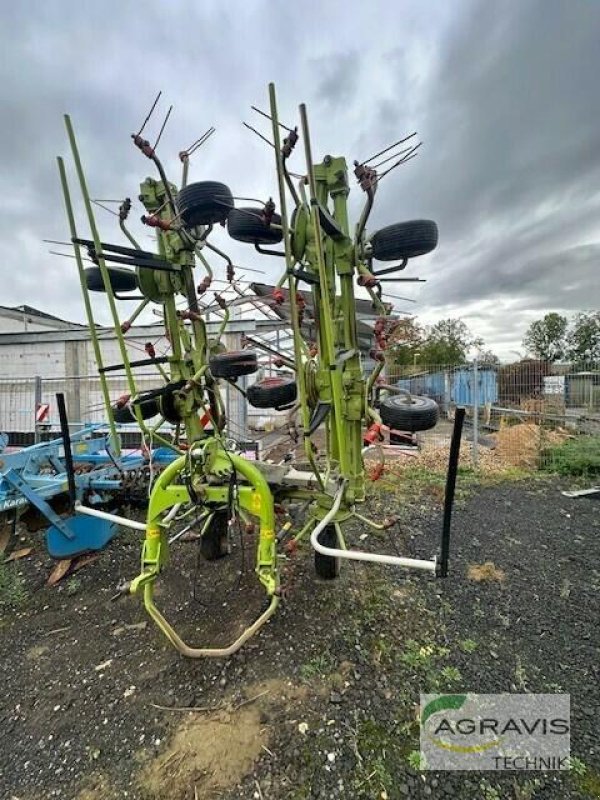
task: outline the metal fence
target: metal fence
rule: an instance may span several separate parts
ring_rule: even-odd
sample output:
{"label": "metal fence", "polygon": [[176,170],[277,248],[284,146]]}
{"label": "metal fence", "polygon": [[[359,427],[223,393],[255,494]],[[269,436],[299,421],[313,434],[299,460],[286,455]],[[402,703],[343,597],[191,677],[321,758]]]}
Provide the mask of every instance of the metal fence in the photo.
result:
{"label": "metal fence", "polygon": [[[75,430],[90,424],[107,422],[99,376],[94,375],[59,378],[49,378],[38,376],[30,378],[0,378],[0,431],[8,434],[10,444],[14,446],[24,446],[43,439],[54,438],[60,430],[56,400],[56,393],[64,393],[70,427]],[[108,379],[110,398],[115,401],[122,395],[129,394],[126,378],[112,376]],[[157,388],[157,374],[136,374],[136,384],[139,392]],[[132,431],[137,427],[132,423]]]}
{"label": "metal fence", "polygon": [[535,360],[524,360],[508,364],[491,364],[474,361],[456,365],[388,365],[386,381],[413,394],[431,397],[439,404],[441,420],[434,430],[419,435],[421,450],[442,449],[448,447],[454,408],[464,406],[467,410],[464,455],[475,466],[486,464],[534,468],[560,466],[565,453],[574,448],[600,448],[600,363],[560,364]]}
{"label": "metal fence", "polygon": [[[565,448],[579,447],[600,453],[600,363],[562,364],[530,360],[507,364],[490,364],[474,361],[457,365],[387,365],[384,381],[417,395],[424,395],[434,399],[440,407],[440,421],[434,429],[417,435],[418,453],[438,452],[443,457],[450,439],[454,409],[463,405],[467,410],[463,460],[476,466],[498,465],[534,468],[559,463]],[[57,392],[65,393],[70,424],[75,427],[106,421],[98,376],[49,378],[37,377],[0,378],[0,431],[8,433],[11,446],[22,446],[57,435],[59,428],[55,397]],[[227,385],[224,394],[229,420],[228,435],[239,440],[285,437],[285,414],[249,409],[241,394]],[[125,378],[110,376],[110,395],[113,400],[129,392]],[[139,392],[157,388],[157,375],[140,373],[135,376]],[[131,424],[131,436],[137,433],[137,425]]]}

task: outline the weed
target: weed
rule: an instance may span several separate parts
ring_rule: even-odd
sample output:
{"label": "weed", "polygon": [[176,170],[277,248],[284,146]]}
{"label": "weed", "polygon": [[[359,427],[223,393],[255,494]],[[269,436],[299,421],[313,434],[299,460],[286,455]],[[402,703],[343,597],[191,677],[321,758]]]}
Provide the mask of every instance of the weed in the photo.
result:
{"label": "weed", "polygon": [[550,682],[545,685],[545,690],[549,693],[563,693],[564,691],[563,687],[559,684],[554,682]]}
{"label": "weed", "polygon": [[22,579],[19,575],[17,571],[16,565],[0,562],[0,608],[10,608],[15,609],[23,605],[27,598],[27,593]]}
{"label": "weed", "polygon": [[396,764],[401,756],[397,738],[391,730],[369,719],[364,719],[357,727],[355,739],[355,750],[358,762],[355,773],[354,788],[358,790],[368,783],[377,793],[373,797],[381,797],[383,793],[387,794],[393,787],[393,780],[390,770],[391,765]]}
{"label": "weed", "polygon": [[472,639],[466,638],[468,639],[461,640],[458,644],[460,649],[464,652],[469,654],[474,652],[478,646],[477,642]]}
{"label": "weed", "polygon": [[479,787],[481,791],[481,796],[480,794],[482,800],[501,800],[501,796],[498,790],[493,786],[485,779],[480,781]]}
{"label": "weed", "polygon": [[528,676],[519,656],[516,657],[515,678],[516,688],[522,691],[527,691]]}
{"label": "weed", "polygon": [[409,765],[413,770],[418,771],[424,769],[425,765],[425,758],[424,754],[420,751],[416,750],[412,750],[407,757],[407,761]]}
{"label": "weed", "polygon": [[66,582],[65,586],[65,590],[67,595],[72,596],[76,594],[81,588],[81,579],[74,577],[70,577]]}
{"label": "weed", "polygon": [[329,673],[334,665],[330,654],[326,652],[318,655],[309,661],[301,665],[300,670],[300,677],[307,682],[317,677],[321,677]]}
{"label": "weed", "polygon": [[447,684],[449,686],[459,684],[462,680],[462,675],[459,670],[455,667],[451,666],[446,666],[441,670],[440,675],[446,685]]}
{"label": "weed", "polygon": [[542,780],[538,778],[533,779],[526,779],[520,785],[515,778],[513,785],[514,789],[514,796],[515,800],[532,800],[535,793],[543,784]]}
{"label": "weed", "polygon": [[543,460],[544,468],[548,471],[557,472],[563,475],[589,477],[600,475],[600,436],[581,435],[568,440],[555,447],[547,448],[543,454]]}
{"label": "weed", "polygon": [[569,770],[575,775],[582,777],[586,774],[587,770],[586,764],[580,759],[574,756],[569,758]]}
{"label": "weed", "polygon": [[404,651],[399,658],[406,665],[417,669],[428,666],[432,663],[436,650],[435,646],[431,645],[421,645],[414,640],[407,640]]}

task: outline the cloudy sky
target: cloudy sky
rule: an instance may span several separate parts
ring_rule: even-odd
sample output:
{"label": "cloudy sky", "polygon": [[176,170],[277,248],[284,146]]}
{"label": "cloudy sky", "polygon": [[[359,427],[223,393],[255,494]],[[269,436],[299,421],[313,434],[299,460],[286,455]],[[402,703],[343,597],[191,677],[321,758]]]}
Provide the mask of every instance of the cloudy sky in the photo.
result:
{"label": "cloudy sky", "polygon": [[[600,93],[600,4],[595,0],[376,0],[366,3],[326,0],[285,3],[272,0],[165,0],[89,2],[85,0],[0,0],[1,205],[2,271],[1,305],[28,304],[73,320],[83,320],[74,261],[50,256],[42,238],[68,238],[54,156],[67,153],[62,113],[71,113],[93,196],[111,199],[135,195],[150,165],[132,145],[128,134],[137,129],[158,89],[163,89],[162,113],[171,102],[175,108],[159,149],[175,182],[180,172],[176,154],[213,124],[218,131],[192,162],[192,179],[223,179],[238,196],[266,197],[276,192],[270,149],[240,125],[246,119],[267,133],[269,124],[249,111],[251,104],[267,107],[267,81],[276,80],[282,119],[296,125],[298,102],[308,104],[315,157],[330,153],[363,159],[414,129],[425,143],[418,158],[386,177],[380,187],[370,230],[409,218],[435,218],[441,233],[437,251],[411,264],[409,274],[427,278],[424,284],[387,284],[390,292],[415,298],[418,304],[397,303],[397,308],[415,311],[424,322],[458,315],[502,357],[514,357],[528,323],[551,309],[567,313],[600,307]],[[230,250],[239,264],[266,270],[265,281],[275,275],[280,262],[260,260],[251,248],[237,250],[220,230],[215,241]],[[120,241],[113,216],[99,210],[103,239]],[[302,172],[300,147],[292,166]],[[361,195],[357,188],[352,208],[360,209]],[[146,133],[155,134],[160,121],[155,118]]]}

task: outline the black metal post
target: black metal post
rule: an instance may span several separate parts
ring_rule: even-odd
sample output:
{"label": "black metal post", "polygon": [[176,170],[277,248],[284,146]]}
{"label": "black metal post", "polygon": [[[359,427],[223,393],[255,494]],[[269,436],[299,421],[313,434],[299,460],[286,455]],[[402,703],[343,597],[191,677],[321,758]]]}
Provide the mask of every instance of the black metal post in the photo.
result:
{"label": "black metal post", "polygon": [[447,577],[449,556],[451,525],[452,512],[455,493],[456,481],[459,459],[461,438],[465,414],[465,408],[456,408],[455,418],[450,448],[445,494],[440,562],[438,568],[438,576],[443,578]]}
{"label": "black metal post", "polygon": [[70,435],[64,395],[63,393],[57,393],[56,398],[60,424],[61,434],[63,442],[64,454],[68,485],[68,490],[71,507],[73,510],[76,500],[76,488]]}

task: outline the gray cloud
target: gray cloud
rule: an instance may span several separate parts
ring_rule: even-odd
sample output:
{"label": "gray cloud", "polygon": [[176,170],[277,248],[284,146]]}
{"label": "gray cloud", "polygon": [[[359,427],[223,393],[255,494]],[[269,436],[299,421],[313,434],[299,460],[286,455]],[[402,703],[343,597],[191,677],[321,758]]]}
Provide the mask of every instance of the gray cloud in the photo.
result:
{"label": "gray cloud", "polygon": [[[504,355],[518,346],[527,323],[549,309],[569,311],[598,306],[600,290],[596,275],[600,233],[600,112],[596,84],[600,63],[600,15],[596,4],[581,0],[418,2],[354,4],[351,15],[342,0],[287,5],[258,0],[241,4],[155,0],[142,4],[26,0],[3,8],[0,35],[4,70],[0,84],[3,124],[0,134],[3,262],[2,305],[27,303],[75,320],[83,317],[73,262],[49,256],[42,238],[67,238],[54,155],[67,152],[61,113],[72,113],[92,193],[110,198],[134,197],[150,166],[131,145],[128,134],[138,126],[158,87],[176,107],[160,149],[175,180],[180,168],[175,154],[213,123],[219,131],[193,161],[193,178],[224,179],[238,195],[267,197],[276,193],[271,152],[241,126],[252,103],[267,108],[266,83],[277,80],[282,120],[295,125],[298,101],[308,102],[316,157],[328,152],[363,158],[415,128],[426,143],[419,158],[388,176],[379,187],[372,228],[415,217],[434,217],[440,226],[440,248],[410,268],[429,280],[419,289],[387,285],[396,294],[414,293],[420,304],[414,308],[426,319],[459,314]],[[217,240],[240,264],[264,269],[269,279],[281,268],[277,260],[258,260],[252,250],[232,245],[221,231]],[[104,238],[118,239],[113,219],[99,210]],[[268,135],[268,122],[255,118],[253,124]],[[356,191],[351,207],[357,211],[363,198]],[[302,170],[301,147],[293,163]],[[137,224],[136,233],[143,238],[148,233]],[[157,119],[148,130],[155,135]]]}

